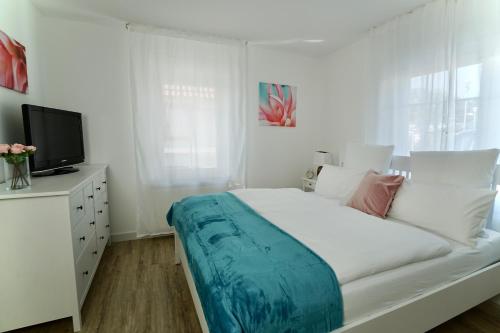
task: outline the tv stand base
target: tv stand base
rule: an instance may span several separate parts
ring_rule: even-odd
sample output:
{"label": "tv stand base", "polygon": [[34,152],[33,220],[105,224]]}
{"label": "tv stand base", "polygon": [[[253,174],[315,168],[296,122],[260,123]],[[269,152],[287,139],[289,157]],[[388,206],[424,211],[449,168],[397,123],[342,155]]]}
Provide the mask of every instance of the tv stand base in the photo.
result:
{"label": "tv stand base", "polygon": [[36,172],[31,175],[34,177],[38,177],[51,176],[67,174],[77,172],[79,171],[79,169],[75,167],[69,166],[71,167],[67,167],[59,168],[51,170]]}

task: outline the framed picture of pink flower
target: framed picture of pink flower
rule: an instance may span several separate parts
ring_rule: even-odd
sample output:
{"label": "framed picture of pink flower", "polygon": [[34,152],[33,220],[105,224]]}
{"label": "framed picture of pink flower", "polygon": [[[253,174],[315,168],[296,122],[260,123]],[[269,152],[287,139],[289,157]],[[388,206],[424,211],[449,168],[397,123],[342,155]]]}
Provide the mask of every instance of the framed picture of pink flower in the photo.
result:
{"label": "framed picture of pink flower", "polygon": [[294,127],[296,127],[296,109],[297,87],[288,85],[269,83],[259,82],[259,123],[263,126]]}
{"label": "framed picture of pink flower", "polygon": [[24,46],[14,39],[10,38],[7,34],[0,30],[0,86],[2,86],[23,93],[27,93],[28,85],[27,67],[26,58],[26,50]]}

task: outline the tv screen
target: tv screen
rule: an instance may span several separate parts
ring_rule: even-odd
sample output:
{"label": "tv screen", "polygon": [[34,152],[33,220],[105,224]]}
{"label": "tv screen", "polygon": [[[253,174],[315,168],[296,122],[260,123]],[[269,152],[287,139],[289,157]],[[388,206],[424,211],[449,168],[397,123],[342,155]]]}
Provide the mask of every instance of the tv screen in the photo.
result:
{"label": "tv screen", "polygon": [[22,109],[25,137],[27,145],[33,145],[37,147],[36,153],[30,157],[30,169],[34,172],[60,168],[84,162],[84,149],[82,127],[82,118],[80,113],[67,111],[44,107],[24,104]]}

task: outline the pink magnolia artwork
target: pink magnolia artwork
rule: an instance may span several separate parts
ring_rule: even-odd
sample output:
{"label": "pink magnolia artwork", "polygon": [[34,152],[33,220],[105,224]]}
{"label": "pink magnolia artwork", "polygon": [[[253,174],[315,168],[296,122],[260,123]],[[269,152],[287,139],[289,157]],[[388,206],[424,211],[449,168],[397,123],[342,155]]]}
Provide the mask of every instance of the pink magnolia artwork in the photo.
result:
{"label": "pink magnolia artwork", "polygon": [[24,46],[15,40],[10,38],[7,34],[0,30],[0,86],[15,90],[22,93],[26,93],[28,88],[27,66],[26,59],[26,51]]}
{"label": "pink magnolia artwork", "polygon": [[292,127],[296,127],[296,108],[297,88],[289,85],[275,84],[260,82],[259,85],[259,121],[261,125],[266,126]]}

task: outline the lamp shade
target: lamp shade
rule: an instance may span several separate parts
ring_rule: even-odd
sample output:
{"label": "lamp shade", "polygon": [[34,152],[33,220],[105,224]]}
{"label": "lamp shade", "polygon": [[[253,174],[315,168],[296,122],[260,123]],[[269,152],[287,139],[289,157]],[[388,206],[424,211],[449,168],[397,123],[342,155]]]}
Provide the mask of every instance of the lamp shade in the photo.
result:
{"label": "lamp shade", "polygon": [[323,151],[316,151],[314,154],[313,165],[316,166],[321,166],[325,164],[331,164],[332,162],[332,156],[329,152]]}

